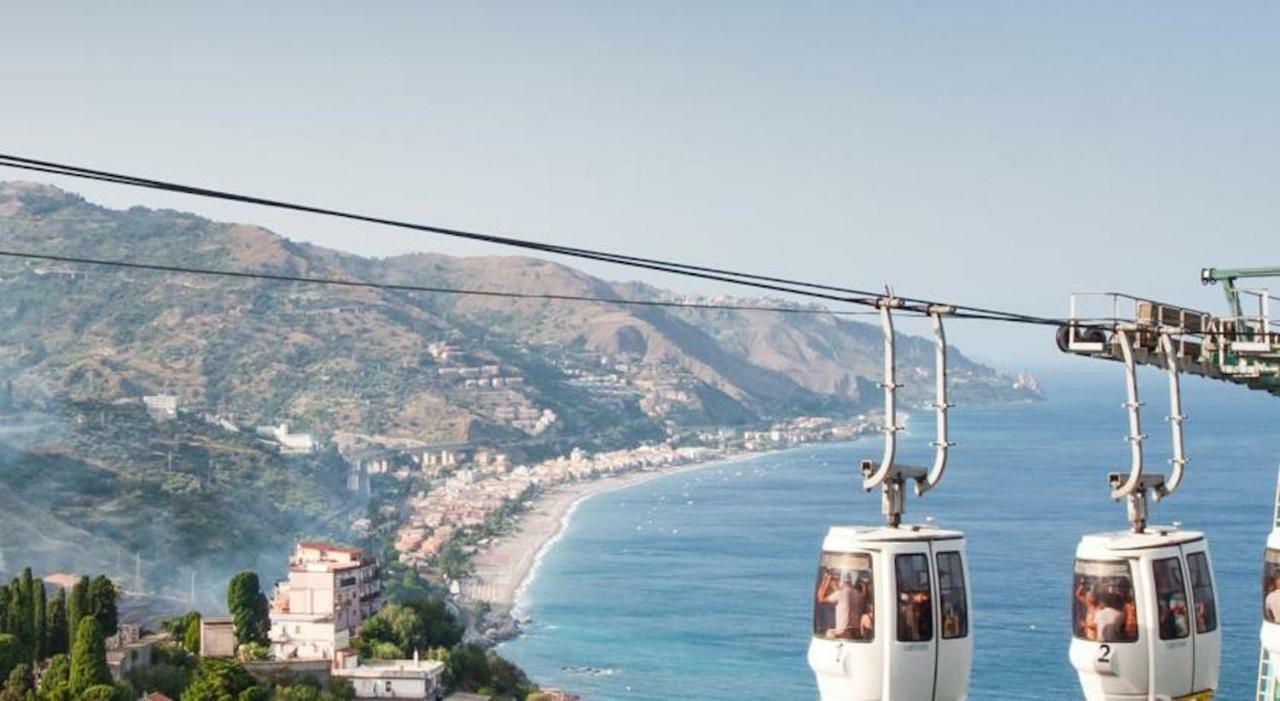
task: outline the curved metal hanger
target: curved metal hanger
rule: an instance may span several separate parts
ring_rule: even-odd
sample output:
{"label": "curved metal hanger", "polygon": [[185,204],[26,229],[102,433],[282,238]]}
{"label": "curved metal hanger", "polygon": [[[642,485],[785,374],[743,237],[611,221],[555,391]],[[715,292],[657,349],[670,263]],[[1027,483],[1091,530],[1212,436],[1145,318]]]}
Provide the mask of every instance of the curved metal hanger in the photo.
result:
{"label": "curved metal hanger", "polygon": [[932,444],[935,449],[934,463],[929,470],[896,464],[897,434],[904,428],[897,423],[897,390],[902,386],[896,379],[895,337],[892,310],[901,306],[901,301],[893,297],[892,290],[887,290],[887,296],[878,302],[884,343],[884,381],[880,384],[884,391],[884,448],[880,462],[863,461],[863,488],[868,491],[877,487],[882,487],[882,510],[890,527],[899,525],[904,509],[904,485],[907,480],[915,481],[915,492],[919,497],[936,486],[945,472],[950,446],[947,411],[952,406],[947,399],[947,346],[942,317],[955,309],[948,306],[932,306],[928,310],[933,330],[935,349],[935,385],[936,439]]}

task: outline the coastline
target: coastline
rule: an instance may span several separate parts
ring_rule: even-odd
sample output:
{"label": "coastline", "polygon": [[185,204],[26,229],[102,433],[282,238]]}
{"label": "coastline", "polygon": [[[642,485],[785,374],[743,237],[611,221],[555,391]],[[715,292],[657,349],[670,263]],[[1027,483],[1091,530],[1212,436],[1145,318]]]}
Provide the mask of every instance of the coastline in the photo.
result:
{"label": "coastline", "polygon": [[[644,471],[558,486],[539,495],[532,501],[528,510],[520,515],[514,532],[496,539],[486,548],[476,553],[473,559],[474,573],[467,586],[468,604],[487,603],[493,610],[517,623],[524,617],[521,609],[522,599],[535,578],[543,558],[563,535],[579,505],[594,496],[638,485],[659,478],[747,460],[776,451],[751,451],[720,456],[713,459],[685,464],[670,468]],[[510,637],[518,633],[518,629],[503,632],[502,637]]]}

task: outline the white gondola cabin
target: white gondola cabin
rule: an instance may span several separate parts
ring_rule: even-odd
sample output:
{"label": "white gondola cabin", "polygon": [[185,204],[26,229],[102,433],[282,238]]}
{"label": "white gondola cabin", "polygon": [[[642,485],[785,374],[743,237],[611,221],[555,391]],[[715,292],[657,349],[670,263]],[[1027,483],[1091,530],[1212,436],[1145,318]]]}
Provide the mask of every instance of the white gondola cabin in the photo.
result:
{"label": "white gondola cabin", "polygon": [[1203,533],[1147,524],[1149,495],[1158,500],[1171,496],[1181,483],[1187,461],[1184,452],[1177,353],[1167,333],[1154,334],[1168,369],[1173,447],[1171,476],[1143,473],[1143,440],[1133,348],[1130,334],[1151,334],[1153,330],[1117,328],[1113,334],[1125,364],[1131,462],[1129,473],[1109,475],[1112,499],[1126,501],[1131,530],[1085,535],[1077,547],[1071,593],[1072,637],[1069,656],[1087,701],[1203,701],[1212,699],[1218,685],[1221,645],[1217,603],[1208,544]]}
{"label": "white gondola cabin", "polygon": [[1280,661],[1280,477],[1278,477],[1273,524],[1273,528],[1268,536],[1263,556],[1261,587],[1261,612],[1259,673],[1257,695],[1258,701],[1274,701],[1280,698],[1280,670],[1277,666]]}
{"label": "white gondola cabin", "polygon": [[937,485],[945,470],[948,450],[946,379],[946,345],[941,318],[946,308],[930,308],[936,347],[937,432],[934,464],[927,470],[895,463],[898,426],[895,401],[894,334],[890,310],[898,304],[890,295],[880,306],[885,346],[885,445],[880,464],[863,461],[864,490],[880,488],[886,526],[832,526],[824,539],[813,597],[813,630],[808,655],[823,701],[961,701],[966,698],[973,652],[969,582],[963,533],[927,525],[902,525],[906,485],[911,480],[919,497]]}
{"label": "white gondola cabin", "polygon": [[1086,701],[1211,698],[1217,686],[1221,648],[1218,609],[1207,542],[1201,532],[1150,526],[1142,533],[1123,531],[1085,536],[1077,547],[1072,590],[1072,636],[1070,659],[1079,676]]}
{"label": "white gondola cabin", "polygon": [[963,533],[926,526],[892,527],[832,527],[824,540],[814,595],[813,635],[807,657],[823,699],[957,701],[966,697],[973,651],[970,615],[970,599]]}

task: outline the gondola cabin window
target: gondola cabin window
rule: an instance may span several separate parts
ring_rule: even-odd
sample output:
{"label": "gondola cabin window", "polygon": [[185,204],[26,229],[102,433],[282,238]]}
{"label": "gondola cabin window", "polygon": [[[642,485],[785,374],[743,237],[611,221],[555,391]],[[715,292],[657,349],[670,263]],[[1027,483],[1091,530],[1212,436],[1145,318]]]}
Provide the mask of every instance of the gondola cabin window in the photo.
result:
{"label": "gondola cabin window", "polygon": [[1280,623],[1280,550],[1268,548],[1265,552],[1264,557],[1263,580],[1263,601],[1264,617],[1267,622],[1274,623]]}
{"label": "gondola cabin window", "polygon": [[1217,627],[1216,609],[1210,568],[1207,557],[1204,552],[1195,552],[1187,555],[1187,561],[1191,583],[1193,602],[1195,609],[1196,631],[1198,635],[1214,631]]}
{"label": "gondola cabin window", "polygon": [[1085,560],[1075,560],[1072,604],[1073,612],[1073,636],[1082,639],[1103,642],[1137,642],[1138,636],[1137,611],[1134,598],[1133,579],[1129,563]]}
{"label": "gondola cabin window", "polygon": [[938,575],[942,634],[943,639],[965,638],[968,633],[967,601],[961,555],[957,552],[941,552],[936,555],[936,566]]}
{"label": "gondola cabin window", "polygon": [[904,554],[896,556],[895,561],[897,592],[898,620],[897,641],[902,642],[925,642],[933,639],[933,624],[929,562],[925,554]]}
{"label": "gondola cabin window", "polygon": [[874,598],[874,576],[871,555],[867,553],[823,553],[818,571],[814,607],[814,636],[825,639],[869,642],[874,639],[875,625]]}
{"label": "gondola cabin window", "polygon": [[1179,639],[1186,638],[1190,633],[1190,622],[1184,577],[1179,558],[1173,557],[1152,561],[1152,570],[1155,586],[1159,634],[1162,640]]}

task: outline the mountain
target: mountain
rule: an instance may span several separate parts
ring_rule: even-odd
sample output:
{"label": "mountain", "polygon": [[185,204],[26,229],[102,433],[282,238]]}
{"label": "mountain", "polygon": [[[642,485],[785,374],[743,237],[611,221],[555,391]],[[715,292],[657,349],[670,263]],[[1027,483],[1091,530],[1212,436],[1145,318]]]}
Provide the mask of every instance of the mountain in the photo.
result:
{"label": "mountain", "polygon": [[[670,430],[706,426],[757,426],[800,415],[848,416],[878,407],[882,344],[879,327],[828,314],[666,308],[382,290],[206,276],[0,258],[0,422],[22,428],[20,442],[0,433],[0,501],[8,518],[61,544],[104,533],[125,550],[152,549],[154,562],[215,558],[234,565],[237,541],[268,549],[305,530],[322,530],[351,508],[339,456],[331,451],[302,459],[280,456],[253,438],[216,428],[287,424],[295,432],[436,444],[464,443],[499,447],[522,459],[566,451],[569,447],[616,448],[665,437]],[[609,282],[551,261],[521,257],[456,257],[427,253],[373,259],[293,241],[252,225],[220,223],[172,210],[110,210],[48,185],[0,182],[0,242],[7,249],[73,256],[464,289],[667,300],[686,298],[645,284]],[[957,402],[1035,399],[1037,393],[955,351],[950,359]],[[899,365],[907,404],[931,400],[933,349],[930,340],[902,336]],[[136,402],[151,394],[177,397],[180,418],[157,429]],[[728,303],[799,307],[774,300],[725,298]],[[153,533],[156,522],[198,534]],[[0,541],[10,562],[18,530]],[[236,517],[237,502],[255,514],[252,525]],[[41,474],[57,489],[43,489]]]}
{"label": "mountain", "polygon": [[[295,427],[324,434],[339,430],[402,436],[428,441],[513,440],[529,435],[511,415],[551,409],[558,419],[551,433],[570,435],[619,429],[644,431],[658,420],[716,424],[753,423],[801,413],[847,413],[865,410],[880,400],[865,393],[880,376],[880,329],[830,315],[671,309],[340,288],[9,260],[0,262],[0,376],[15,401],[106,400],[160,393],[177,394],[184,407],[196,407],[249,423],[291,422]],[[47,185],[0,184],[0,239],[10,248],[58,254],[457,288],[672,300],[676,295],[635,283],[610,283],[554,262],[520,257],[458,258],[428,253],[371,259],[291,241],[254,226],[217,223],[177,211],[109,210]],[[1014,386],[1016,380],[954,354],[956,399],[1009,400],[1035,396]],[[900,359],[908,399],[924,399],[931,390],[932,345],[926,340],[903,337]],[[488,366],[483,389],[451,371]],[[610,374],[626,382],[605,389]],[[516,380],[493,387],[492,376]]]}

